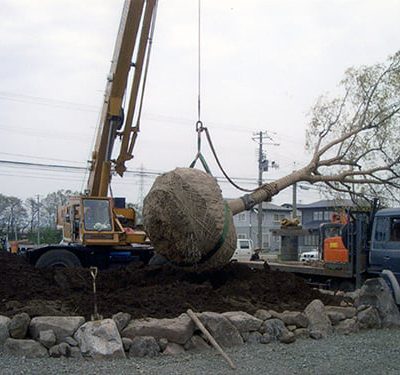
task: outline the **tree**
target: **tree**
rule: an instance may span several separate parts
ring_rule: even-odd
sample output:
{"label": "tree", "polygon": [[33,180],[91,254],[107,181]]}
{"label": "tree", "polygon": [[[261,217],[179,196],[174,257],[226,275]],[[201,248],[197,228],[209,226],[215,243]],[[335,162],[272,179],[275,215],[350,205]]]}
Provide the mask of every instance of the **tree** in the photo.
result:
{"label": "tree", "polygon": [[388,58],[385,63],[348,69],[341,83],[343,94],[337,98],[321,97],[312,109],[310,123],[307,130],[307,140],[306,147],[312,154],[310,162],[304,167],[271,183],[267,183],[250,194],[229,203],[234,214],[249,208],[256,203],[269,199],[285,188],[296,182],[323,183],[335,191],[366,199],[371,195],[375,195],[389,204],[400,202],[399,188],[400,184],[400,146],[398,142],[400,131],[400,51]]}
{"label": "tree", "polygon": [[27,219],[27,212],[23,204],[22,200],[16,197],[7,196],[0,194],[0,235],[8,235],[10,239],[18,239],[21,232],[25,230],[29,223]]}

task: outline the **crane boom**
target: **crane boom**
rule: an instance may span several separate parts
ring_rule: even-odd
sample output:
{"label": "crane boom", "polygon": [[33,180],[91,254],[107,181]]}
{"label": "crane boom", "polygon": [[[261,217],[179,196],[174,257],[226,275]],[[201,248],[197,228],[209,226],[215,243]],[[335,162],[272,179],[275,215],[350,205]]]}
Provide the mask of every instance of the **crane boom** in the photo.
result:
{"label": "crane boom", "polygon": [[[118,174],[122,176],[126,169],[125,162],[133,158],[132,152],[139,129],[140,113],[152,36],[156,12],[157,0],[125,0],[123,10],[109,75],[107,81],[103,105],[92,158],[86,193],[89,196],[106,198],[111,177],[113,163]],[[132,67],[134,71],[129,96],[127,116],[124,115],[123,101],[127,98],[128,84]],[[117,136],[121,137],[121,145],[117,159],[112,161],[112,152]],[[135,55],[135,62],[131,61]],[[131,125],[135,119],[135,126]]]}

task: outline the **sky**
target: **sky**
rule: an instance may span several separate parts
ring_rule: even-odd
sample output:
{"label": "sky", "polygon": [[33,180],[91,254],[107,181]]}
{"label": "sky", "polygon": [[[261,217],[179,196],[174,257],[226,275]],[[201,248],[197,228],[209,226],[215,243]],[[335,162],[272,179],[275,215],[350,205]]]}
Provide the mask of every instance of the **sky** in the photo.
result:
{"label": "sky", "polygon": [[[304,147],[305,133],[310,117],[310,110],[320,95],[341,93],[338,85],[348,67],[379,63],[399,49],[398,17],[400,13],[400,0],[201,0],[201,119],[208,128],[222,164],[229,175],[245,188],[255,188],[257,179],[257,143],[252,139],[255,132],[267,131],[272,140],[263,145],[268,159],[280,166],[263,174],[264,180],[279,178],[306,164],[310,157]],[[90,157],[123,4],[122,0],[97,1],[93,0],[0,0],[0,80],[0,193],[25,198],[35,195],[43,196],[59,189],[83,190],[88,176],[79,170],[51,169],[3,163],[9,161],[85,167]],[[126,196],[129,202],[139,202],[151,186],[155,174],[190,165],[196,153],[197,92],[198,0],[159,0],[155,32],[144,102],[141,128],[133,159],[127,165],[130,171],[144,170],[142,177],[130,174],[122,178],[114,177],[112,185],[114,196]],[[305,204],[322,198],[316,189],[298,190],[298,201]],[[215,177],[221,175],[205,142],[202,149]],[[225,197],[236,198],[242,194],[224,181],[220,184]],[[277,204],[291,201],[291,189],[287,189],[272,200]]]}

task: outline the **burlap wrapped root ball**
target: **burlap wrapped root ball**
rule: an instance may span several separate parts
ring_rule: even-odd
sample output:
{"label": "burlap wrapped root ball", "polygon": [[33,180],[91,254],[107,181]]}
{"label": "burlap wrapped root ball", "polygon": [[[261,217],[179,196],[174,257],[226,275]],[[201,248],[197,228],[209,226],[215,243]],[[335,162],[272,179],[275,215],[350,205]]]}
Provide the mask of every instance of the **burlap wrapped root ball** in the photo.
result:
{"label": "burlap wrapped root ball", "polygon": [[221,190],[213,177],[197,169],[183,168],[179,168],[158,177],[155,181],[144,201],[143,214],[145,228],[157,253],[167,258],[173,265],[199,271],[220,267],[229,262],[236,248],[236,233],[231,212],[228,206],[223,199]]}

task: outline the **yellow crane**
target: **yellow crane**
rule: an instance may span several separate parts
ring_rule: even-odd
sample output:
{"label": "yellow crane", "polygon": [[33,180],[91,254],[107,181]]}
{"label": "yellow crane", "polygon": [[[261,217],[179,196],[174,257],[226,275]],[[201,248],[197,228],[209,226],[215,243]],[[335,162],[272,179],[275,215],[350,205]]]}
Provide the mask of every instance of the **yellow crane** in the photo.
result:
{"label": "yellow crane", "polygon": [[[125,208],[125,198],[114,199],[107,195],[113,171],[122,177],[126,169],[125,163],[133,158],[133,149],[139,132],[141,111],[157,8],[157,0],[126,0],[124,4],[110,70],[107,80],[103,105],[88,177],[87,188],[82,196],[71,197],[67,205],[59,208],[57,222],[58,228],[62,229],[63,239],[62,244],[45,246],[27,252],[30,262],[39,267],[93,265],[106,268],[112,261],[130,261],[135,258],[147,262],[152,255],[145,233],[135,229],[135,211],[131,208]],[[117,138],[121,140],[117,157],[112,159],[113,151]]]}

